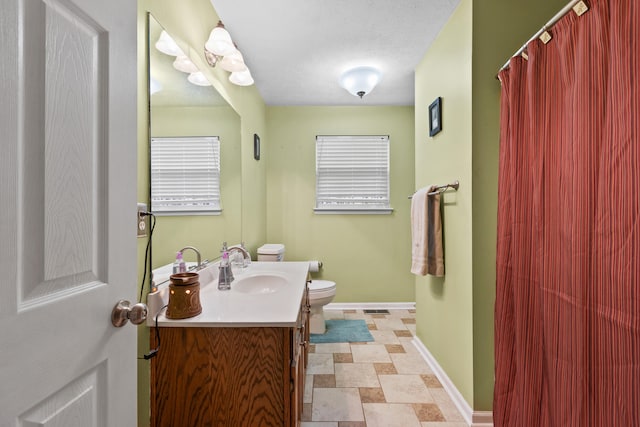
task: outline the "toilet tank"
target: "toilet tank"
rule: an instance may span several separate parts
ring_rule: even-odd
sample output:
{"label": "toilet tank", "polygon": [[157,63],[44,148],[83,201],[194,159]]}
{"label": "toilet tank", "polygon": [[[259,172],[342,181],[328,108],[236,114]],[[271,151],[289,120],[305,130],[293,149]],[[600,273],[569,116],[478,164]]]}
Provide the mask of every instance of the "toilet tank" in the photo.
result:
{"label": "toilet tank", "polygon": [[257,261],[266,261],[279,262],[284,260],[285,246],[282,244],[265,244],[257,249],[257,255],[258,253]]}

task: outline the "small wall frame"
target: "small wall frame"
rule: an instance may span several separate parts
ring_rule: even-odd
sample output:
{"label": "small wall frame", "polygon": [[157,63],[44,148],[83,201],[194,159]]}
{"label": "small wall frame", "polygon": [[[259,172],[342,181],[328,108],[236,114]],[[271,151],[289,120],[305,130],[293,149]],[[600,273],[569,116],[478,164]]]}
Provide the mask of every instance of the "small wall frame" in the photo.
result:
{"label": "small wall frame", "polygon": [[256,160],[260,160],[260,138],[258,134],[254,134],[254,159]]}
{"label": "small wall frame", "polygon": [[438,133],[442,130],[442,116],[441,101],[441,97],[439,97],[430,104],[429,109],[429,136],[432,137]]}

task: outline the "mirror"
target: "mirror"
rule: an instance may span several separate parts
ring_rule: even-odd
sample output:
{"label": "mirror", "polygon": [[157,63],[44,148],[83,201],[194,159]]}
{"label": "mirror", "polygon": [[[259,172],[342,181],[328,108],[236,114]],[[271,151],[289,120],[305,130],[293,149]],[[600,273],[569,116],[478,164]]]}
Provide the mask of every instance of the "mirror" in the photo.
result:
{"label": "mirror", "polygon": [[[156,44],[163,31],[163,27],[152,15],[148,13],[149,93],[150,104],[149,119],[150,139],[157,137],[190,137],[217,136],[220,141],[220,202],[222,211],[216,214],[193,213],[176,215],[156,215],[156,223],[152,238],[152,269],[174,261],[177,251],[187,246],[195,246],[201,253],[203,259],[217,259],[223,240],[231,245],[241,242],[241,165],[240,150],[241,144],[240,117],[212,85],[202,86],[188,81],[190,74],[180,71],[174,67],[175,56],[167,55],[156,48]],[[195,261],[194,251],[185,251],[186,261]],[[189,49],[172,36],[179,47],[189,56]]]}

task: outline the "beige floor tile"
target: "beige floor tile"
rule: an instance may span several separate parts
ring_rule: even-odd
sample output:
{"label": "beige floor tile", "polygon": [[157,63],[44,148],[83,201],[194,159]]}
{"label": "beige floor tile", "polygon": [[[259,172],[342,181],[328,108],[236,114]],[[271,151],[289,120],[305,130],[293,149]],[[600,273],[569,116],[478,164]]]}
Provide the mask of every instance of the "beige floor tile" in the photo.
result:
{"label": "beige floor tile", "polygon": [[405,338],[399,338],[400,344],[405,348],[405,352],[411,354],[420,355],[419,351],[418,350],[414,344],[414,342],[413,338],[409,339]]}
{"label": "beige floor tile", "polygon": [[442,385],[436,376],[431,374],[422,374],[421,377],[428,388],[440,388],[444,387]]}
{"label": "beige floor tile", "polygon": [[334,353],[333,356],[334,364],[337,363],[353,363],[353,359],[350,349],[348,353]]}
{"label": "beige floor tile", "polygon": [[301,421],[311,421],[312,413],[312,404],[310,403],[303,403],[303,412],[301,417]]}
{"label": "beige floor tile", "polygon": [[367,427],[421,427],[418,419],[411,405],[407,404],[372,403],[363,403],[363,407],[366,419]]}
{"label": "beige floor tile", "polygon": [[339,427],[337,422],[320,422],[304,421],[306,422],[301,422],[300,427]]}
{"label": "beige floor tile", "polygon": [[[344,316],[345,319],[350,320],[358,320],[356,319],[371,320],[367,316],[362,313],[345,313]],[[369,323],[369,321],[366,322]]]}
{"label": "beige floor tile", "polygon": [[324,354],[310,353],[308,359],[307,374],[334,374],[333,358],[333,354]]}
{"label": "beige floor tile", "polygon": [[338,363],[334,365],[335,373],[335,387],[380,387],[378,376],[372,363]]}
{"label": "beige floor tile", "polygon": [[354,362],[359,363],[372,363],[376,362],[381,363],[387,363],[392,361],[384,345],[351,345],[351,354],[352,352]]}
{"label": "beige floor tile", "polygon": [[376,325],[378,330],[389,330],[393,331],[400,330],[406,330],[406,326],[400,318],[387,318],[383,319],[373,319]]}
{"label": "beige floor tile", "polygon": [[414,335],[416,334],[416,325],[414,324],[406,324],[407,329]]}
{"label": "beige floor tile", "polygon": [[361,387],[359,390],[362,403],[386,403],[385,397],[382,388],[368,388]]}
{"label": "beige floor tile", "polygon": [[398,374],[398,373],[393,363],[374,363],[374,367],[378,375],[394,375]]}
{"label": "beige floor tile", "polygon": [[357,313],[357,310],[353,309],[345,309],[340,311],[342,311],[342,312],[346,314],[349,313],[347,314],[352,314]]}
{"label": "beige floor tile", "polygon": [[405,324],[416,324],[416,319],[414,318],[401,318],[402,322]]}
{"label": "beige floor tile", "polygon": [[390,356],[396,369],[399,374],[433,374],[433,373],[425,361],[419,354],[407,353],[404,354],[400,353],[393,353],[395,354],[390,354]]}
{"label": "beige floor tile", "polygon": [[384,392],[386,401],[390,403],[434,403],[434,399],[427,388],[422,379],[419,375],[379,375],[379,381]]}
{"label": "beige floor tile", "polygon": [[415,314],[411,314],[407,309],[390,309],[389,312],[389,317],[408,318],[415,318]]}
{"label": "beige floor tile", "polygon": [[303,399],[303,403],[311,403],[312,401],[313,385],[313,375],[307,374],[305,377],[305,387]]}
{"label": "beige floor tile", "polygon": [[377,329],[377,327],[375,323],[368,323],[367,326],[370,331],[376,331]]}
{"label": "beige floor tile", "polygon": [[313,388],[331,388],[336,387],[336,375],[332,374],[317,374],[313,376],[314,381],[313,382]]}
{"label": "beige floor tile", "polygon": [[467,423],[465,422],[422,422],[420,427],[469,427]]}
{"label": "beige floor tile", "polygon": [[366,422],[362,421],[342,421],[338,422],[338,427],[367,427]]}
{"label": "beige floor tile", "polygon": [[399,344],[385,344],[385,348],[386,347],[388,353],[406,353],[406,352],[403,346]]}
{"label": "beige floor tile", "polygon": [[453,422],[464,422],[464,419],[451,399],[447,393],[443,388],[431,388],[429,390],[434,399],[435,403],[437,403],[446,420]]}
{"label": "beige floor tile", "polygon": [[370,332],[375,341],[369,344],[399,344],[400,342],[399,338],[397,337],[393,331],[384,331],[374,330]]}
{"label": "beige floor tile", "polygon": [[408,329],[402,330],[394,330],[394,332],[399,338],[404,337],[406,338],[413,337],[413,335],[412,331],[407,328]]}
{"label": "beige floor tile", "polygon": [[446,421],[437,404],[433,403],[413,403],[412,405],[415,411],[418,418],[420,422],[427,421],[438,421],[442,422]]}
{"label": "beige floor tile", "polygon": [[356,388],[332,388],[326,389],[316,388],[313,394],[312,421],[364,421],[364,416],[360,399],[359,390]]}
{"label": "beige floor tile", "polygon": [[341,320],[345,318],[344,316],[345,316],[342,310],[336,310],[326,309],[326,308],[323,310],[325,319],[328,320],[336,319]]}
{"label": "beige floor tile", "polygon": [[316,346],[315,353],[348,353],[351,351],[349,343],[319,343],[314,345]]}
{"label": "beige floor tile", "polygon": [[311,353],[315,353],[315,344],[309,344],[308,348],[308,352]]}

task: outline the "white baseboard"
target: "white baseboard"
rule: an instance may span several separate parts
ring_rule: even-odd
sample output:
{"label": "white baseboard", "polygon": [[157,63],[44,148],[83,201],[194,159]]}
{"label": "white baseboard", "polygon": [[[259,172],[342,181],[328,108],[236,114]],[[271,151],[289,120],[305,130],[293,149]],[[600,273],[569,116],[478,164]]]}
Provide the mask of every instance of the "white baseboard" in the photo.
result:
{"label": "white baseboard", "polygon": [[468,425],[472,427],[493,427],[492,411],[474,411],[461,394],[437,361],[418,337],[414,337],[413,343],[443,386],[443,387],[452,400],[455,405],[458,409]]}
{"label": "white baseboard", "polygon": [[323,307],[326,310],[334,310],[373,309],[415,309],[415,302],[383,302],[379,303],[330,303]]}

